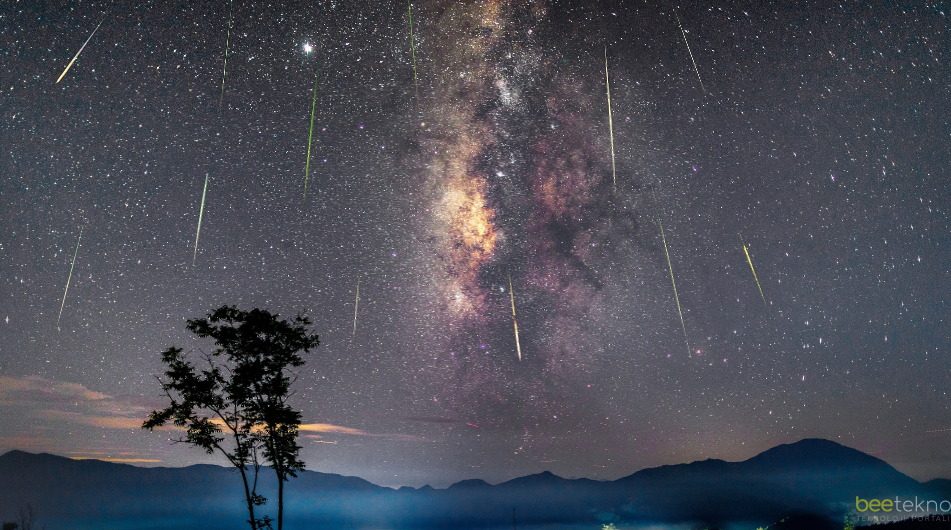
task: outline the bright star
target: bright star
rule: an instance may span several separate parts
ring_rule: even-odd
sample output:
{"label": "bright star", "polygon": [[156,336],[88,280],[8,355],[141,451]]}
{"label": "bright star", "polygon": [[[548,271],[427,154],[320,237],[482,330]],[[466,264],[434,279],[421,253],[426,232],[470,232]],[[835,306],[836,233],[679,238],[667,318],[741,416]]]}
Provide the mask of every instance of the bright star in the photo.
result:
{"label": "bright star", "polygon": [[309,53],[313,50],[313,46],[311,44],[307,43],[306,42],[303,46],[303,49],[305,53]]}

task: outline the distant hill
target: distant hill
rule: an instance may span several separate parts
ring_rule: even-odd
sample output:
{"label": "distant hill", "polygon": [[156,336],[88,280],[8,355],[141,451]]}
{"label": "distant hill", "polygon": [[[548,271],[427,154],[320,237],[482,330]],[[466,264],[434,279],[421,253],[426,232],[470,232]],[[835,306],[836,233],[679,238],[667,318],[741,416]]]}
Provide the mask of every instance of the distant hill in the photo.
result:
{"label": "distant hill", "polygon": [[[383,488],[358,478],[306,471],[287,485],[285,517],[289,528],[305,528],[499,529],[511,528],[513,507],[519,529],[564,527],[599,528],[602,523],[614,522],[618,526],[633,524],[700,524],[756,528],[792,515],[841,523],[844,512],[854,506],[855,497],[874,498],[909,497],[951,499],[951,480],[938,479],[922,484],[892,468],[882,460],[831,441],[808,439],[791,444],[777,446],[743,462],[711,460],[646,469],[614,481],[602,482],[586,479],[565,479],[548,472],[521,477],[494,486],[477,479],[461,481],[445,489]],[[181,468],[145,468],[93,460],[74,460],[53,455],[12,451],[0,456],[0,519],[9,521],[20,506],[31,502],[49,530],[94,528],[125,529],[169,528],[211,530],[242,527],[245,516],[239,475],[232,469],[203,464]],[[263,494],[274,499],[273,473],[264,473]]]}

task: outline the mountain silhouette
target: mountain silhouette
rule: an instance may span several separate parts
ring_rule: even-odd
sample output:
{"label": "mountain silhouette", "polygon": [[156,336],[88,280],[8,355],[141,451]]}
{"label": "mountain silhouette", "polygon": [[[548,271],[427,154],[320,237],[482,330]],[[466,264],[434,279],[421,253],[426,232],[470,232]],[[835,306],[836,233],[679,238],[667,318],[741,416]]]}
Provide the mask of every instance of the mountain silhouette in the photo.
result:
{"label": "mountain silhouette", "polygon": [[[809,439],[778,446],[739,463],[713,459],[645,469],[614,481],[563,478],[546,471],[492,485],[480,479],[462,480],[445,489],[403,487],[397,490],[376,485],[359,478],[306,470],[287,484],[285,516],[289,527],[441,529],[446,528],[511,528],[514,507],[518,528],[591,527],[605,523],[630,524],[733,526],[737,528],[765,526],[793,515],[803,521],[818,520],[841,523],[846,512],[854,509],[855,498],[908,498],[951,499],[951,480],[937,479],[922,484],[899,472],[880,459],[827,440]],[[180,468],[145,468],[93,460],[76,460],[48,454],[35,454],[14,450],[0,456],[0,519],[9,520],[21,505],[32,504],[49,530],[60,528],[192,528],[206,530],[243,527],[245,515],[239,477],[235,469],[209,465],[196,465]],[[277,486],[270,471],[263,472],[260,490],[272,499]]]}

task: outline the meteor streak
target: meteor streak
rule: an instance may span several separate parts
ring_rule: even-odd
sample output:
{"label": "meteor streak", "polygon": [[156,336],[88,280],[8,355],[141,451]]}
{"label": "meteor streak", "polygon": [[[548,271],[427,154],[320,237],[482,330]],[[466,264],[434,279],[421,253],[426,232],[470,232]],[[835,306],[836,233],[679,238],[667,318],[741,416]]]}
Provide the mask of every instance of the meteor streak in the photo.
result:
{"label": "meteor streak", "polygon": [[319,68],[315,76],[315,82],[313,91],[312,112],[310,123],[310,130],[308,142],[308,147],[305,168],[304,201],[306,199],[307,186],[309,177],[309,164],[311,153],[314,120],[316,105],[316,93],[319,74]]}
{"label": "meteor streak", "polygon": [[353,345],[353,340],[357,335],[357,310],[360,306],[360,278],[357,278],[357,297],[353,304],[353,335],[350,336],[350,344]]}
{"label": "meteor streak", "polygon": [[57,323],[57,330],[60,331],[60,322],[65,302],[66,297],[70,283],[78,251],[80,245],[82,232],[84,227],[81,227],[79,236],[72,260],[72,262],[63,298],[61,303],[61,307],[58,318]]}
{"label": "meteor streak", "polygon": [[354,311],[354,315],[353,332],[351,340],[351,346],[355,335],[356,328],[357,322],[357,315],[359,299],[359,277],[358,279],[356,290],[355,307]]}
{"label": "meteor streak", "polygon": [[200,209],[200,213],[196,233],[196,237],[194,245],[193,260],[193,268],[195,264],[195,260],[197,256],[197,249],[200,232],[201,224],[202,220],[208,181],[209,179],[207,172],[203,191]]}
{"label": "meteor streak", "polygon": [[511,275],[509,273],[510,294],[511,304],[513,316],[513,323],[517,349],[518,358],[521,362],[522,355],[521,357],[520,344],[517,323],[516,314],[514,302],[514,291],[512,285]]}
{"label": "meteor streak", "polygon": [[744,241],[740,233],[741,244],[743,245],[743,249],[749,264],[760,293],[764,303],[764,306],[768,306],[762,291],[761,286],[752,264],[751,259]]}
{"label": "meteor streak", "polygon": [[681,321],[686,344],[688,351],[688,355],[690,355],[690,348],[686,333],[684,319],[682,313],[675,281],[668,249],[660,217],[658,221],[659,224],[668,264],[676,303]]}
{"label": "meteor streak", "polygon": [[226,39],[226,46],[224,60],[221,93],[219,103],[219,112],[223,101],[223,97],[225,89],[225,85],[227,62],[230,39],[230,32],[232,25],[233,1],[229,5],[229,18],[228,29]]}
{"label": "meteor streak", "polygon": [[418,84],[417,69],[416,65],[415,48],[415,44],[413,27],[412,18],[412,7],[411,3],[408,3],[409,17],[410,30],[411,36],[411,50],[413,63],[415,91],[416,92],[417,110],[419,106]]}
{"label": "meteor streak", "polygon": [[610,93],[610,87],[608,69],[608,63],[606,51],[606,46],[605,48],[605,71],[607,94],[608,111],[609,123],[610,139],[612,162],[612,170],[614,191],[616,191],[616,179],[615,156],[613,134],[613,124]]}
{"label": "meteor streak", "polygon": [[75,61],[101,25],[105,18],[103,18],[81,47],[69,63],[57,80],[56,83],[59,83],[66,74]]}
{"label": "meteor streak", "polygon": [[702,89],[705,94],[705,89],[696,64],[691,50],[684,31],[676,11],[674,13],[683,36],[689,54]]}

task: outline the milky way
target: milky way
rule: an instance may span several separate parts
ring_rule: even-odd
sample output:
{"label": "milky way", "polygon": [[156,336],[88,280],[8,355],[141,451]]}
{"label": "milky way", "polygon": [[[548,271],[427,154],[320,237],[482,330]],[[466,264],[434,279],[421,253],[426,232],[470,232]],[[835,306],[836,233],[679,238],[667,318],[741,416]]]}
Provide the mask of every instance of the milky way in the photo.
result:
{"label": "milky way", "polygon": [[[588,77],[592,69],[586,64],[563,71],[560,49],[536,28],[545,25],[549,10],[541,3],[485,2],[468,7],[452,4],[431,6],[420,14],[438,20],[429,53],[436,59],[421,73],[433,86],[426,96],[433,109],[421,117],[422,156],[427,172],[427,213],[418,229],[426,242],[417,258],[424,264],[429,302],[424,334],[433,386],[425,388],[452,411],[486,424],[502,422],[543,429],[547,419],[573,413],[577,405],[589,405],[578,391],[587,368],[597,364],[603,349],[603,325],[595,316],[607,311],[607,277],[617,261],[636,260],[637,217],[635,212],[641,184],[629,175],[617,193],[612,190],[610,158],[597,77]],[[507,309],[509,274],[518,290],[521,309],[524,363],[519,361]]]}

